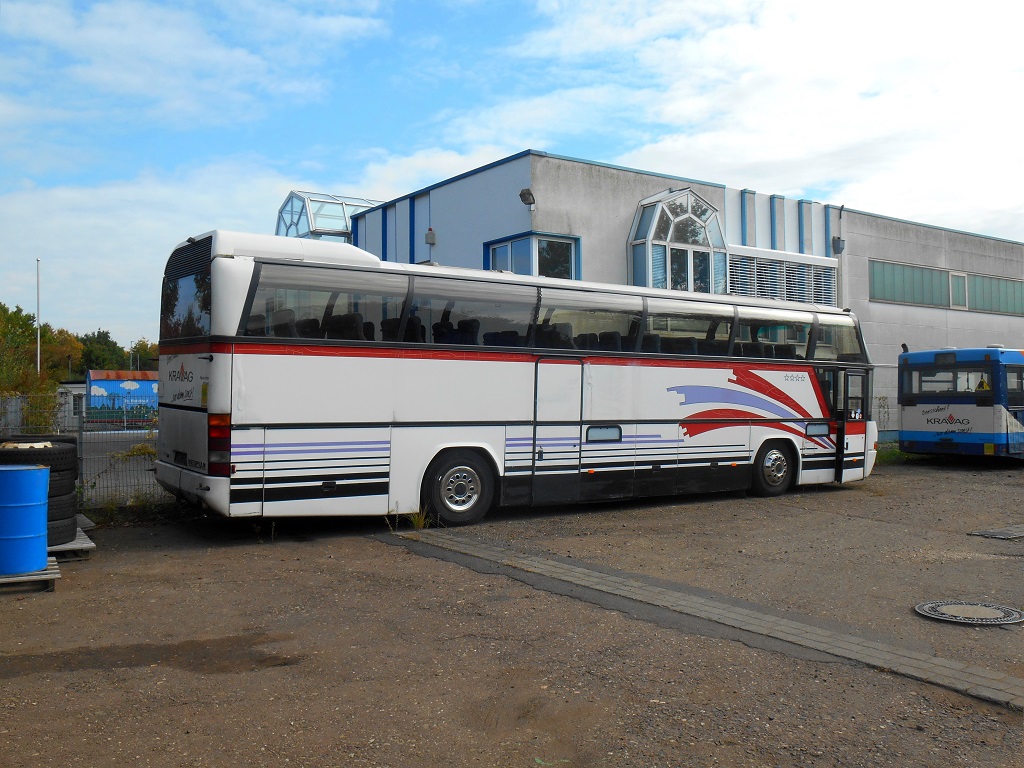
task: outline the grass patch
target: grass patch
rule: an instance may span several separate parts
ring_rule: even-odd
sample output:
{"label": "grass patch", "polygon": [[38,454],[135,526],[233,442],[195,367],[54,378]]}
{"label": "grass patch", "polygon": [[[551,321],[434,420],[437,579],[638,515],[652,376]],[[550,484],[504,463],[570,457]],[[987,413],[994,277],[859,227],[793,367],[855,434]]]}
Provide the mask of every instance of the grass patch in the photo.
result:
{"label": "grass patch", "polygon": [[126,501],[109,500],[103,505],[86,509],[85,513],[98,527],[120,527],[180,522],[201,516],[202,512],[199,508],[179,501],[167,494],[151,495],[138,494]]}
{"label": "grass patch", "polygon": [[428,528],[431,523],[431,519],[428,513],[425,509],[421,509],[416,512],[403,515],[403,517],[407,520],[414,530],[422,530]]}
{"label": "grass patch", "polygon": [[879,445],[876,457],[876,465],[897,465],[905,463],[909,460],[910,456],[899,449],[897,443],[884,443]]}

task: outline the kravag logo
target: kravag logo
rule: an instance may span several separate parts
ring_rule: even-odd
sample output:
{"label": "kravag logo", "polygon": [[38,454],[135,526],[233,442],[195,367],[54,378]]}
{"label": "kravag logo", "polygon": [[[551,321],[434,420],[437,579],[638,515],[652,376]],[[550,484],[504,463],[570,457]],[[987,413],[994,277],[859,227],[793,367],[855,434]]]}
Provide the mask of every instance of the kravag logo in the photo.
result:
{"label": "kravag logo", "polygon": [[194,377],[193,372],[185,370],[183,363],[182,363],[177,371],[173,370],[169,371],[169,380],[173,382],[192,382]]}
{"label": "kravag logo", "polygon": [[942,418],[935,417],[927,418],[925,420],[928,425],[963,425],[965,426],[970,424],[970,419],[964,418],[956,418],[952,413]]}

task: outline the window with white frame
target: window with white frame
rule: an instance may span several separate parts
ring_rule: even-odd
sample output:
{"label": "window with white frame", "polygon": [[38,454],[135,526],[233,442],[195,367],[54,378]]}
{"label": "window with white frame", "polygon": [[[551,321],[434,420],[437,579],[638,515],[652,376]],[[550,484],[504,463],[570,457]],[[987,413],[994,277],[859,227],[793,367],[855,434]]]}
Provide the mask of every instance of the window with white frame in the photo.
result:
{"label": "window with white frame", "polygon": [[724,238],[717,210],[690,189],[679,191],[669,190],[642,201],[639,206],[630,240],[632,260],[632,284],[637,285],[707,293],[726,293],[728,289],[728,269]]}

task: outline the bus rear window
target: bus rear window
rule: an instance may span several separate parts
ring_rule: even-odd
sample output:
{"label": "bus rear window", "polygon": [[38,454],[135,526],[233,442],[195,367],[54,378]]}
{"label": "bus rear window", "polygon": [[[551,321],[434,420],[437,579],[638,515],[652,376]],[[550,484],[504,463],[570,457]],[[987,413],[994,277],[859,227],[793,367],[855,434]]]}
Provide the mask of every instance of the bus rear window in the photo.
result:
{"label": "bus rear window", "polygon": [[991,395],[991,368],[987,366],[956,365],[958,366],[942,366],[913,369],[907,369],[902,372],[901,394],[912,395],[972,395],[977,392],[984,392]]}
{"label": "bus rear window", "polygon": [[211,276],[208,266],[202,273],[180,277],[165,276],[162,289],[160,339],[166,340],[210,335],[211,299]]}

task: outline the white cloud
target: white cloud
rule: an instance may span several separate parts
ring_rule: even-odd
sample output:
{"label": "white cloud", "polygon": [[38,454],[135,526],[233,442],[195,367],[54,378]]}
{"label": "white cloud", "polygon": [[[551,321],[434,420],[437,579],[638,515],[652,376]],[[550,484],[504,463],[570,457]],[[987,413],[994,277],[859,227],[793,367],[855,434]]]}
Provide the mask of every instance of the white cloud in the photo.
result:
{"label": "white cloud", "polygon": [[360,178],[351,181],[339,182],[333,188],[318,190],[343,194],[349,194],[380,200],[389,200],[497,160],[510,154],[506,149],[489,145],[475,147],[465,152],[436,148],[424,149],[408,155],[393,154],[380,149],[372,157],[368,158]]}
{"label": "white cloud", "polygon": [[[1017,134],[1016,94],[1024,88],[1024,68],[1017,54],[1017,31],[1024,20],[1024,7],[1015,2],[989,3],[982,12],[966,12],[962,3],[905,4],[866,0],[855,8],[819,2],[624,2],[590,0],[581,3],[542,2],[537,5],[552,23],[509,51],[563,68],[562,79],[588,81],[597,75],[606,76],[609,94],[618,94],[613,86],[632,87],[634,99],[625,106],[650,137],[604,161],[774,193],[827,196],[826,200],[882,214],[1024,240],[1024,223],[1019,218],[1022,198],[1013,172],[1024,158]],[[624,104],[617,98],[588,105],[591,126],[605,115],[620,115]]]}
{"label": "white cloud", "polygon": [[259,158],[237,158],[202,167],[180,169],[162,176],[149,171],[134,178],[92,186],[23,189],[0,197],[0,248],[5,268],[5,282],[0,288],[0,301],[35,312],[35,258],[41,258],[41,320],[79,334],[105,328],[124,347],[143,336],[154,341],[158,336],[160,283],[165,262],[173,248],[187,237],[217,228],[273,233],[276,212],[295,183],[273,171]]}
{"label": "white cloud", "polygon": [[[320,73],[325,55],[344,56],[342,43],[386,33],[386,24],[373,16],[374,4],[353,4],[353,13],[330,12],[331,4],[319,4],[314,12],[306,5],[270,0],[225,3],[163,3],[150,0],[109,0],[81,5],[59,0],[6,0],[0,37],[9,40],[8,54],[0,54],[0,71],[10,70],[5,80],[18,88],[22,109],[48,110],[48,103],[63,103],[82,118],[138,118],[138,111],[180,124],[217,124],[263,114],[266,97],[315,98],[322,93],[328,78]],[[120,103],[97,105],[97,98],[118,98]]]}

